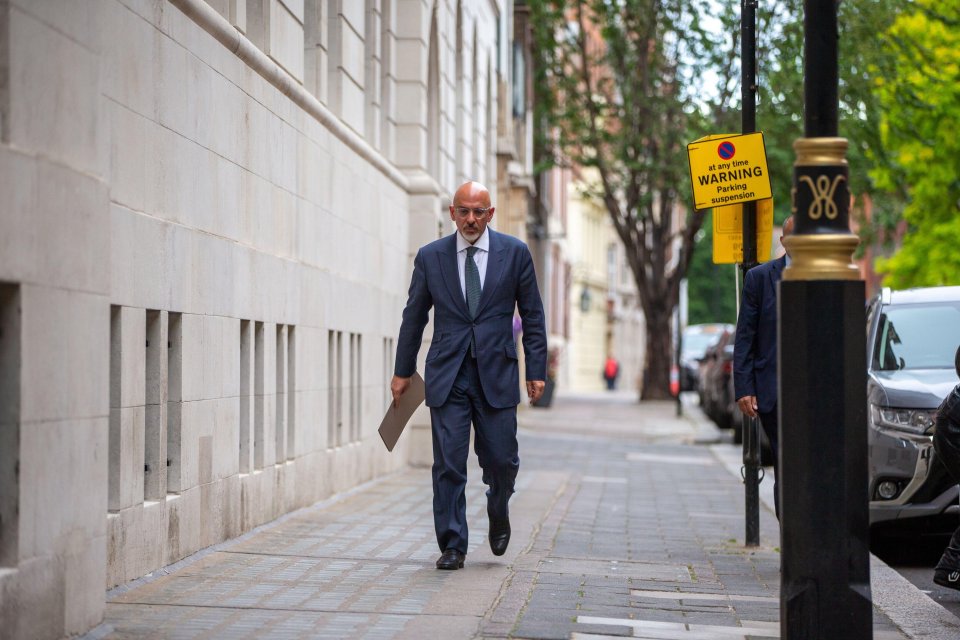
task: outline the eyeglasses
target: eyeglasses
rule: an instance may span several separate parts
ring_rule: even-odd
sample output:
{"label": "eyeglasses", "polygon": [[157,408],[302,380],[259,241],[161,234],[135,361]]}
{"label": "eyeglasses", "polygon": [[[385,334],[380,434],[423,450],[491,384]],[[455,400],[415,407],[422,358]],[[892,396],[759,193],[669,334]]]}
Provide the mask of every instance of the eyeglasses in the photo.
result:
{"label": "eyeglasses", "polygon": [[486,215],[490,210],[490,208],[475,208],[457,207],[453,210],[457,216],[461,218],[466,218],[472,213],[476,218],[480,218]]}

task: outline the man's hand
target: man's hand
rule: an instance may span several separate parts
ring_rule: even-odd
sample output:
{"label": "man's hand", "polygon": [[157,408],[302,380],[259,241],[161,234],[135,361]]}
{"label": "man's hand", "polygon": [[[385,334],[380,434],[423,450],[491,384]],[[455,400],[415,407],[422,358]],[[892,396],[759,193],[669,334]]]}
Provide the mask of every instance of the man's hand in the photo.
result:
{"label": "man's hand", "polygon": [[756,396],[745,396],[738,399],[737,402],[739,408],[742,413],[747,416],[753,418],[757,417],[758,413],[758,406]]}
{"label": "man's hand", "polygon": [[409,377],[401,377],[394,375],[391,381],[390,387],[392,394],[394,408],[398,407],[400,396],[406,391],[410,384],[411,378]]}
{"label": "man's hand", "polygon": [[526,388],[529,400],[531,404],[537,402],[542,395],[545,387],[545,382],[541,380],[531,380],[526,382]]}

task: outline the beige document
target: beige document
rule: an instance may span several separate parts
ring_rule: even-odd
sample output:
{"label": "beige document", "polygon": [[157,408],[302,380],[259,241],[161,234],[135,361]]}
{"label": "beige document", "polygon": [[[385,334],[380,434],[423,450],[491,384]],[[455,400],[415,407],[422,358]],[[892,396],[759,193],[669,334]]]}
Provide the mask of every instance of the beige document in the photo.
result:
{"label": "beige document", "polygon": [[411,378],[410,384],[407,389],[400,397],[398,406],[394,406],[392,399],[379,428],[379,433],[388,451],[392,451],[402,432],[413,413],[425,399],[425,387],[423,379],[416,371]]}

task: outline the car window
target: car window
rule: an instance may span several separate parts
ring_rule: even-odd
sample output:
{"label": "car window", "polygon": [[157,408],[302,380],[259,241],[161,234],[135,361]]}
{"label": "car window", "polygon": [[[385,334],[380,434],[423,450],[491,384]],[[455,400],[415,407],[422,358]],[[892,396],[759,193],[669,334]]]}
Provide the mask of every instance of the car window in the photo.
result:
{"label": "car window", "polygon": [[869,340],[869,334],[876,312],[880,305],[879,302],[879,298],[876,297],[867,303],[866,318],[867,339]]}
{"label": "car window", "polygon": [[710,346],[716,342],[721,337],[721,333],[705,333],[689,334],[684,336],[683,349],[692,353],[702,353]]}
{"label": "car window", "polygon": [[960,301],[939,303],[908,305],[889,305],[881,312],[873,358],[873,369],[885,370],[943,368],[954,368],[954,355],[960,342]]}

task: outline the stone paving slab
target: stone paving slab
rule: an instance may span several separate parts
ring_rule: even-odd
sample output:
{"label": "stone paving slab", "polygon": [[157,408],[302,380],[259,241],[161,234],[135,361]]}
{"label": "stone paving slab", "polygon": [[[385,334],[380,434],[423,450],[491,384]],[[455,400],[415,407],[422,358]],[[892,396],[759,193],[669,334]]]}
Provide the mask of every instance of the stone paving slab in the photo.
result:
{"label": "stone paving slab", "polygon": [[[531,471],[518,480],[518,493],[513,502],[513,543],[505,556],[496,559],[487,547],[483,486],[475,482],[467,491],[471,537],[468,554],[470,571],[439,572],[432,566],[439,554],[434,537],[429,470],[417,469],[383,480],[332,506],[306,509],[183,563],[176,571],[141,580],[135,587],[115,589],[109,596],[107,618],[96,637],[217,638],[265,637],[422,638],[442,627],[454,637],[475,637],[481,620],[509,582],[508,564],[529,546],[546,510],[564,484],[565,474]],[[507,634],[513,626],[513,618],[502,623]],[[516,592],[524,605],[529,589]],[[473,468],[470,475],[479,479],[479,469]]]}
{"label": "stone paving slab", "polygon": [[[511,509],[513,537],[506,556],[494,557],[487,547],[483,489],[475,463],[471,465],[467,499],[471,535],[465,570],[441,573],[432,566],[439,552],[433,534],[429,469],[411,469],[371,484],[344,497],[300,511],[109,594],[106,621],[91,638],[353,638],[397,639],[522,638],[592,639],[617,637],[693,639],[776,638],[779,634],[779,563],[777,523],[770,510],[761,510],[761,547],[743,547],[743,487],[712,448],[701,444],[705,428],[694,419],[672,417],[673,406],[641,406],[614,398],[558,405],[555,409],[522,414],[521,471]],[[874,618],[876,640],[907,639],[879,608]]]}
{"label": "stone paving slab", "polygon": [[539,573],[552,573],[570,575],[579,575],[588,574],[594,576],[634,579],[641,579],[676,581],[691,581],[688,565],[618,561],[620,560],[590,560],[553,556],[540,562],[538,569]]}

